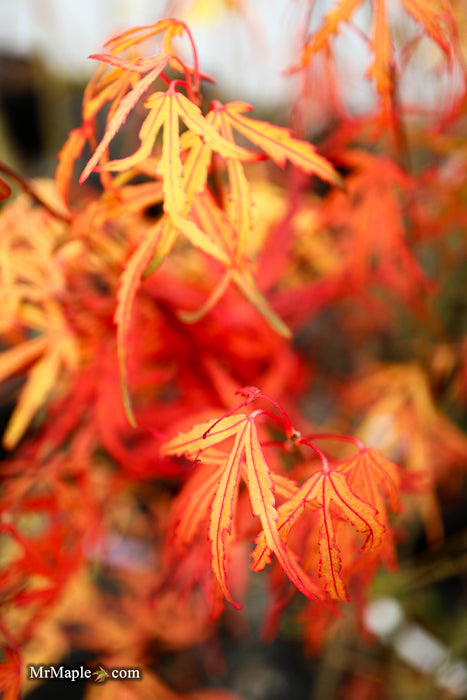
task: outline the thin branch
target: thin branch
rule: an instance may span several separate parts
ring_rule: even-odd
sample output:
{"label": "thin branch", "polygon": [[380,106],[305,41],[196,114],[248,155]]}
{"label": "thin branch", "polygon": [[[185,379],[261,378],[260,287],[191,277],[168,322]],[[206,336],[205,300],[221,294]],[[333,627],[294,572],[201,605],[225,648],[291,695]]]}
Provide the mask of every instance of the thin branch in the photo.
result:
{"label": "thin branch", "polygon": [[24,192],[28,194],[34,201],[43,207],[56,218],[67,223],[71,223],[71,215],[57,210],[54,206],[45,201],[28,180],[19,174],[4,162],[0,161],[0,172],[16,181],[20,185]]}

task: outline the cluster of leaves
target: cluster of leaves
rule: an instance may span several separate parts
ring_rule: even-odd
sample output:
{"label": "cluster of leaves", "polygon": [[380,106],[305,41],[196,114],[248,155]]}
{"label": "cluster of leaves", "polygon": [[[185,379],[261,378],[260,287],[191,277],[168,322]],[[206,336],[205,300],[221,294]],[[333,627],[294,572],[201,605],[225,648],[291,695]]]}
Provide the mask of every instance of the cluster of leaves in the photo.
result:
{"label": "cluster of leaves", "polygon": [[[3,669],[0,684],[8,700],[15,698],[24,676],[20,663],[34,661],[42,628],[53,619],[60,629],[71,619],[76,579],[87,596],[80,625],[88,648],[109,650],[105,665],[123,654],[141,664],[153,639],[178,649],[215,634],[214,621],[228,602],[236,607],[247,597],[248,571],[268,571],[269,602],[264,629],[273,634],[284,610],[300,591],[302,633],[310,648],[319,645],[330,622],[352,597],[360,609],[379,566],[397,566],[395,517],[403,493],[408,517],[422,517],[432,541],[443,535],[434,486],[448,482],[467,456],[467,439],[438,406],[440,395],[459,407],[467,400],[467,375],[462,336],[439,322],[433,301],[442,303],[446,275],[466,252],[457,235],[465,220],[467,152],[457,133],[465,108],[463,92],[441,123],[429,120],[410,135],[425,161],[409,169],[404,107],[397,93],[398,67],[384,0],[374,0],[369,43],[373,58],[369,74],[381,99],[373,115],[345,115],[336,90],[336,111],[343,119],[323,145],[327,158],[289,129],[253,118],[247,103],[215,101],[204,111],[200,84],[211,79],[200,71],[193,35],[183,21],[168,18],[110,39],[84,95],[82,121],[62,148],[54,181],[26,182],[2,165],[4,175],[20,181],[25,192],[3,206],[0,218],[1,380],[15,404],[2,441],[11,454],[2,466],[0,505]],[[367,349],[373,339],[398,339],[402,308],[433,332],[428,356],[386,364]],[[454,19],[447,2],[426,4],[404,0],[404,7],[445,56],[448,67],[461,64]],[[362,2],[340,0],[303,44],[295,70],[305,76],[315,58],[325,51],[327,71],[333,71],[332,41]],[[94,569],[119,583],[122,591],[121,629],[108,624],[108,634],[97,633],[99,576],[82,584],[83,573]],[[305,400],[321,382],[333,398],[332,415],[317,430]],[[325,312],[338,314],[339,332],[308,346],[305,338]],[[174,696],[149,669],[144,683],[161,697]],[[323,353],[345,355],[345,371],[319,358],[320,341]],[[73,174],[88,146],[92,153],[76,186]],[[400,53],[406,61],[421,37],[418,33]],[[137,50],[155,41],[159,51],[147,58]],[[327,183],[325,196],[315,195],[316,176]],[[128,156],[110,157],[112,148],[134,149]],[[0,179],[0,198],[9,199],[10,187]],[[183,59],[174,46],[182,38],[188,48]],[[303,79],[299,105],[306,103],[308,80]],[[94,186],[84,185],[93,172],[99,174]],[[232,408],[236,392],[244,399]]]}

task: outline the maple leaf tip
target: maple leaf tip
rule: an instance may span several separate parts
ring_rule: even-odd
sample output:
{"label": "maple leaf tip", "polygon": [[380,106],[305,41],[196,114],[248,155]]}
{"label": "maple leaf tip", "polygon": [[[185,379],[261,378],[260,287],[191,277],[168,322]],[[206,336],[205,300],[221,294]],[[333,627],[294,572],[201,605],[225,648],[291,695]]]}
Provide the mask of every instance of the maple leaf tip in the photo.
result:
{"label": "maple leaf tip", "polygon": [[81,186],[85,181],[88,178],[89,174],[87,171],[87,168],[85,168],[80,176],[78,181]]}

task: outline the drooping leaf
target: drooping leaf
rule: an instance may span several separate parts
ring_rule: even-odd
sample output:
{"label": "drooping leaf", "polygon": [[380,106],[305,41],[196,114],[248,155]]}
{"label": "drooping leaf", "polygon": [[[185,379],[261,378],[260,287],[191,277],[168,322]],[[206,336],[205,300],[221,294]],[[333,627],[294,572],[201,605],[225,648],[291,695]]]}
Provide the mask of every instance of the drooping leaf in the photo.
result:
{"label": "drooping leaf", "polygon": [[232,600],[226,581],[226,564],[228,557],[228,546],[230,537],[232,533],[232,523],[234,515],[235,503],[238,493],[238,487],[242,458],[245,447],[245,438],[248,427],[248,421],[244,421],[242,426],[236,434],[233,446],[230,452],[212,503],[209,534],[212,545],[212,567],[215,575],[227,600],[235,607],[241,607]]}
{"label": "drooping leaf", "polygon": [[126,366],[127,362],[127,339],[134,299],[144,273],[152,259],[154,264],[154,254],[157,249],[158,260],[163,260],[175,239],[175,232],[169,220],[165,219],[157,223],[153,230],[136,250],[127,263],[121,276],[118,294],[118,301],[115,316],[115,322],[117,326],[117,346],[122,392],[125,410],[131,424],[136,425],[135,417],[132,410],[128,386]]}
{"label": "drooping leaf", "polygon": [[270,470],[266,462],[263,454],[254,422],[250,418],[249,437],[245,445],[249,492],[253,513],[260,518],[267,546],[276,556],[280,565],[288,577],[305,596],[314,599],[322,598],[322,593],[314,581],[299,565],[297,556],[286,545],[277,527],[279,518],[275,505],[275,499],[273,491],[273,481]]}
{"label": "drooping leaf", "polygon": [[367,535],[361,551],[369,551],[380,546],[384,532],[384,528],[377,518],[376,510],[373,506],[360,498],[350,489],[344,475],[334,471],[327,474],[323,473],[308,496],[320,506],[320,541],[319,545],[320,561],[320,575],[324,578],[326,589],[332,598],[343,600],[348,599],[343,580],[340,575],[341,565],[340,553],[336,539],[332,514],[334,509],[343,517],[353,524],[356,530]]}
{"label": "drooping leaf", "polygon": [[291,336],[291,331],[273,310],[262,293],[256,285],[251,275],[246,272],[235,270],[233,277],[234,281],[245,296],[276,331],[281,335],[287,338]]}
{"label": "drooping leaf", "polygon": [[[291,528],[297,521],[307,506],[319,511],[319,572],[324,581],[326,590],[332,599],[349,600],[341,574],[341,554],[336,537],[333,513],[350,522],[356,530],[367,536],[362,548],[362,553],[376,550],[381,546],[384,528],[377,516],[377,511],[370,503],[356,495],[350,488],[344,475],[336,471],[324,470],[310,477],[278,510],[279,516],[277,526],[281,537],[286,541]],[[265,534],[261,533],[256,542],[256,547],[252,554],[254,570],[262,570],[269,559],[271,549],[266,540]]]}
{"label": "drooping leaf", "polygon": [[0,355],[0,383],[10,376],[27,366],[31,362],[38,358],[46,349],[49,342],[48,338],[42,335],[31,339],[4,351]]}
{"label": "drooping leaf", "polygon": [[206,456],[203,464],[198,466],[196,472],[179,494],[173,506],[173,542],[177,548],[183,551],[191,545],[203,521],[207,519],[210,511],[210,507],[217,487],[220,482],[222,472],[224,468],[225,455],[223,451],[219,456],[217,464],[212,465],[206,462]]}
{"label": "drooping leaf", "polygon": [[62,361],[60,346],[56,346],[35,363],[29,374],[27,382],[23,388],[13,414],[9,422],[3,438],[3,444],[8,449],[13,449],[21,438],[37,411],[45,402],[55,385]]}
{"label": "drooping leaf", "polygon": [[[228,159],[227,168],[230,186],[228,199],[227,210],[235,232],[235,243],[236,259],[241,261],[246,245],[251,233],[252,225],[252,201],[249,183],[244,170],[243,164],[237,159]],[[208,119],[224,137],[233,142],[234,138],[232,127],[226,118],[224,110],[216,109],[209,112]]]}
{"label": "drooping leaf", "polygon": [[378,512],[379,518],[384,524],[387,520],[385,500],[393,512],[397,512],[400,506],[399,502],[401,483],[400,471],[398,466],[373,448],[364,448],[355,455],[341,463],[337,469],[345,474],[349,485],[353,491],[360,494],[363,499],[373,504]]}
{"label": "drooping leaf", "polygon": [[394,565],[396,559],[394,550],[394,546],[389,524],[388,507],[394,512],[398,512],[401,482],[400,471],[397,465],[372,448],[365,448],[352,457],[340,464],[338,470],[346,475],[347,482],[354,493],[358,493],[361,498],[373,505],[378,514],[378,519],[385,529],[385,541],[384,545],[388,563]]}

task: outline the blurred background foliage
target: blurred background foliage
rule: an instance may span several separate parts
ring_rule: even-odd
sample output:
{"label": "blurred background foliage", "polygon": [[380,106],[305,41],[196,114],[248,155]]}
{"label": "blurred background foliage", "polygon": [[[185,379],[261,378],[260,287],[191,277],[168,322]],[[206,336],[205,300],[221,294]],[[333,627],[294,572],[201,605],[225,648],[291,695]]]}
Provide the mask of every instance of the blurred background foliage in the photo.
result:
{"label": "blurred background foliage", "polygon": [[[249,621],[232,621],[233,611],[224,612],[229,622],[220,650],[209,640],[196,640],[196,629],[185,650],[156,649],[158,674],[178,693],[191,693],[202,683],[220,682],[247,700],[318,700],[427,699],[467,697],[467,510],[465,473],[455,471],[437,492],[445,539],[428,542],[422,523],[407,519],[399,551],[401,563],[398,571],[380,574],[373,589],[374,604],[368,608],[361,637],[357,639],[352,611],[331,623],[338,631],[317,655],[304,653],[292,606],[284,616],[278,640],[268,643],[259,642],[259,614],[264,593],[261,582],[252,584],[245,614]],[[190,24],[198,45],[202,69],[217,79],[207,92],[210,98],[243,99],[253,103],[260,117],[284,124],[291,119],[316,143],[331,136],[337,120],[323,69],[318,65],[311,80],[313,88],[305,109],[296,109],[301,77],[285,75],[283,70],[294,63],[297,40],[308,9],[307,4],[285,0],[205,0],[201,1],[99,0],[3,0],[0,4],[0,159],[22,174],[33,177],[53,175],[56,155],[71,129],[79,123],[83,87],[94,69],[94,62],[84,57],[100,48],[104,39],[127,27],[156,21],[161,16],[182,16]],[[467,348],[466,260],[462,253],[465,224],[451,235],[451,266],[446,275],[434,247],[424,246],[424,266],[440,282],[441,292],[436,300],[436,320],[415,316],[402,305],[395,310],[395,322],[378,332],[361,329],[360,344],[346,345],[344,328],[353,322],[345,305],[317,313],[301,330],[294,342],[314,368],[314,385],[302,404],[311,421],[320,424],[336,411],[329,398],[330,383],[342,394],[352,391],[351,376],[369,360],[401,364],[415,357],[430,375],[428,391],[437,408],[466,430],[467,363],[452,351],[453,343]],[[420,43],[400,86],[400,101],[409,99],[416,116],[407,115],[412,169],[421,169],[433,158],[429,143],[417,142],[417,125],[425,114],[448,112],[463,90],[462,70],[426,72],[439,61],[439,49],[429,40]],[[343,99],[349,112],[362,119],[375,107],[377,96],[366,75],[370,53],[356,30],[344,29],[337,48]],[[90,581],[78,581],[55,615],[64,620],[73,608],[75,620],[65,631],[77,652],[67,660],[76,666],[89,650],[89,638],[80,636],[80,625],[99,614],[100,605],[112,606],[112,589],[119,581],[103,582],[106,597],[89,610],[89,599],[79,602]],[[143,533],[152,498],[163,502],[167,495],[155,489],[155,493],[127,494],[114,518],[130,513],[134,530]],[[106,641],[138,633],[128,622],[135,615],[130,601],[125,602],[123,616],[108,623],[110,630],[92,624],[93,635]],[[446,178],[455,178],[457,162],[466,163],[465,110],[452,136],[452,156],[446,163]],[[50,620],[36,642],[38,649],[66,649],[65,633]],[[413,21],[393,2],[394,41],[403,43],[417,30]],[[462,0],[454,3],[464,59],[467,51],[467,14]],[[413,389],[412,397],[424,394],[416,374],[386,379]],[[60,683],[31,691],[29,697],[61,697]],[[364,3],[354,19],[364,29],[370,21],[370,4]],[[315,24],[333,5],[332,0],[313,3]],[[3,404],[14,395],[14,387],[2,386]],[[393,427],[373,425],[365,429],[390,433]],[[409,390],[400,413],[412,400]],[[169,628],[176,618],[168,613]],[[370,645],[370,631],[377,639]]]}

